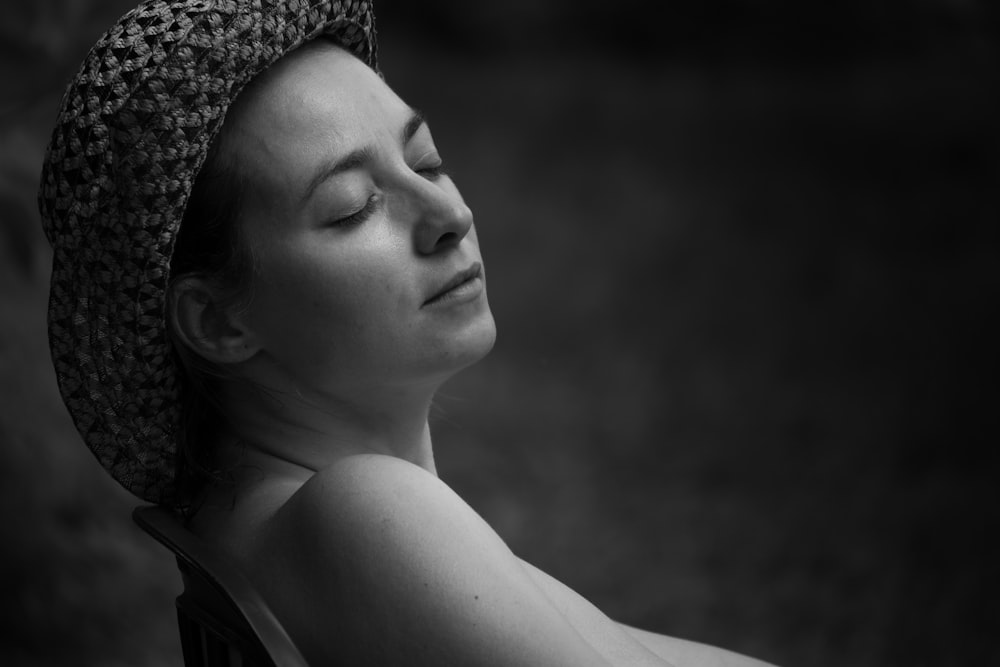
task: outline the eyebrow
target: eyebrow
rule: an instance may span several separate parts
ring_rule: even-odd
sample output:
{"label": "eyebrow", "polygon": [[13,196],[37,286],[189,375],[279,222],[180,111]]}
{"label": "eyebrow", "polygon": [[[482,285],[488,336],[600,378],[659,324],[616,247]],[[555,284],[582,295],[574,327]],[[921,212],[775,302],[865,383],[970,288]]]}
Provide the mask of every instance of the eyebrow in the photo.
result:
{"label": "eyebrow", "polygon": [[[375,157],[373,147],[367,146],[356,150],[334,160],[325,162],[320,166],[307,187],[302,198],[303,203],[309,200],[320,185],[327,180],[341,173],[352,170],[372,161]],[[401,145],[406,145],[426,122],[425,116],[419,110],[411,109],[409,118],[404,125],[400,134]]]}

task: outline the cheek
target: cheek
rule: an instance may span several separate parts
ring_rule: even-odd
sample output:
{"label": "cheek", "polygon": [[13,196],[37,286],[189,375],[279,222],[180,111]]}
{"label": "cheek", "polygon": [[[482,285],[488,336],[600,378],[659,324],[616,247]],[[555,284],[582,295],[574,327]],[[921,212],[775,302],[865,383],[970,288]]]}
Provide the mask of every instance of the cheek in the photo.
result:
{"label": "cheek", "polygon": [[400,270],[400,262],[369,253],[329,253],[325,255],[305,252],[283,254],[280,260],[272,255],[260,260],[260,286],[252,307],[257,326],[267,335],[263,345],[282,346],[290,357],[320,358],[332,355],[342,359],[383,349],[407,329],[406,311],[413,305],[412,286]]}

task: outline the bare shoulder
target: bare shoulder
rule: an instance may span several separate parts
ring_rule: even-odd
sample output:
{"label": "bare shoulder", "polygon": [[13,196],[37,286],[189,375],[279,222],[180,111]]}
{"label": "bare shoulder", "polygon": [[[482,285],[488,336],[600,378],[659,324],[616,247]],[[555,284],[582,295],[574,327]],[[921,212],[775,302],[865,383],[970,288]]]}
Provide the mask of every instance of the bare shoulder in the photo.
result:
{"label": "bare shoulder", "polygon": [[258,578],[268,579],[266,595],[309,660],[318,663],[370,661],[374,664],[484,664],[591,665],[607,664],[537,589],[498,535],[456,494],[431,473],[392,457],[366,455],[346,458],[309,479],[261,529],[255,558]]}
{"label": "bare shoulder", "polygon": [[722,650],[620,626],[580,596],[542,572],[519,560],[481,517],[437,477],[413,465],[391,457],[368,455],[346,458],[310,478],[256,529],[243,560],[250,564],[252,576],[308,660],[313,664],[504,665],[664,665],[708,667],[748,667],[762,664]]}
{"label": "bare shoulder", "polygon": [[[341,532],[358,539],[355,546],[364,547],[381,535],[386,539],[412,540],[434,530],[439,520],[460,521],[474,528],[488,528],[484,521],[456,494],[434,475],[412,464],[390,456],[370,455],[357,455],[342,459],[335,465],[318,472],[291,497],[280,512],[279,520],[291,523],[297,531],[303,529],[333,531],[328,537],[341,537]],[[419,529],[412,521],[417,518],[422,519]],[[371,532],[377,526],[378,534]]]}
{"label": "bare shoulder", "polygon": [[291,497],[275,518],[298,539],[306,539],[321,552],[329,551],[324,564],[331,558],[343,566],[363,566],[354,570],[355,575],[376,577],[372,584],[393,585],[398,577],[419,573],[430,577],[446,566],[441,557],[450,553],[501,561],[513,557],[502,540],[476,512],[436,476],[412,464],[389,456],[360,455],[343,459],[335,466],[318,472]]}

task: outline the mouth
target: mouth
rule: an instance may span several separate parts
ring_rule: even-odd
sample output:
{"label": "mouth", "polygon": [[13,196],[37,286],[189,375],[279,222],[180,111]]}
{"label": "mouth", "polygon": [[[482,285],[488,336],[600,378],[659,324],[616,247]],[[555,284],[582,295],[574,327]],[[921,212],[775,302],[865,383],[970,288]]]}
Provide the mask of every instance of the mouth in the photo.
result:
{"label": "mouth", "polygon": [[482,266],[481,262],[475,262],[468,268],[457,273],[421,305],[422,307],[432,305],[463,296],[466,292],[473,296],[480,282],[482,274]]}

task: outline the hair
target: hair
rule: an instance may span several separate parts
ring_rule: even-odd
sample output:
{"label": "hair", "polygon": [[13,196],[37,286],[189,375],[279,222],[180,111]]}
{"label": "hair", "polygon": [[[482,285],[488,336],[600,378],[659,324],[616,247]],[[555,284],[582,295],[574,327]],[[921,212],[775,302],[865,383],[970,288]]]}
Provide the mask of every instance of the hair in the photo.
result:
{"label": "hair", "polygon": [[[196,276],[209,282],[226,306],[245,307],[250,304],[256,262],[252,249],[242,233],[240,219],[248,181],[229,146],[227,126],[225,122],[211,145],[192,187],[176,239],[170,265],[169,298],[173,298],[175,284],[184,277]],[[195,503],[207,484],[224,480],[224,473],[219,470],[215,458],[215,445],[226,430],[226,418],[219,399],[220,380],[229,377],[227,369],[206,359],[190,348],[175,334],[172,317],[167,326],[176,363],[180,370],[180,394],[181,424],[177,439],[177,481],[180,505],[188,508]]]}

